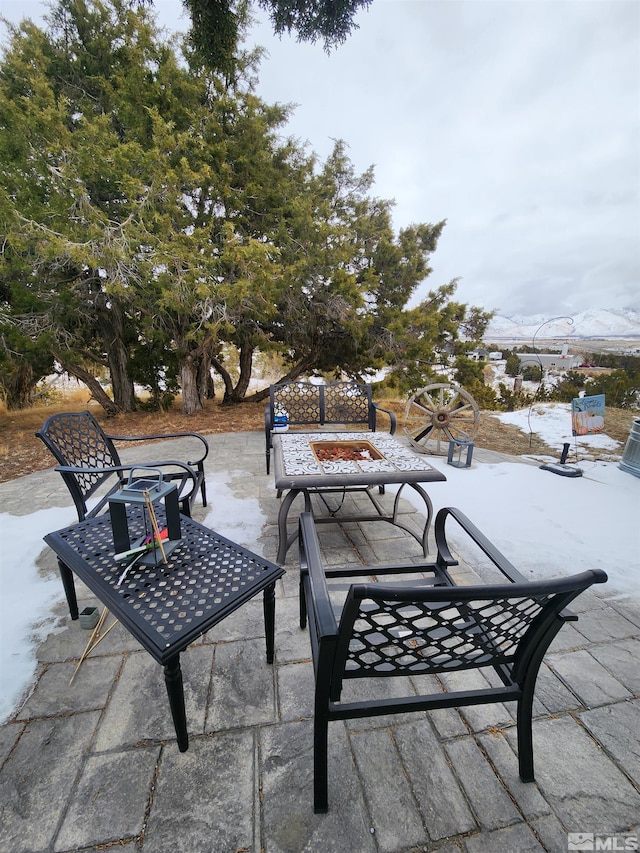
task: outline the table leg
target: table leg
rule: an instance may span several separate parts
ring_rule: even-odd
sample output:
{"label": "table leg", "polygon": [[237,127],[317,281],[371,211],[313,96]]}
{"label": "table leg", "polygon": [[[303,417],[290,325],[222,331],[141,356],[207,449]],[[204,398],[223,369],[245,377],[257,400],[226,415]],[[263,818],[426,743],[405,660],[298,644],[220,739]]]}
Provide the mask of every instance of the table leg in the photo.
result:
{"label": "table leg", "polygon": [[417,483],[403,483],[398,490],[394,501],[393,520],[394,525],[401,527],[409,532],[411,532],[411,530],[398,521],[398,507],[401,493],[405,485],[408,485],[421,496],[424,501],[426,508],[426,519],[422,534],[420,538],[412,534],[422,545],[424,557],[428,556],[428,535],[433,515],[433,504],[427,492]]}
{"label": "table leg", "polygon": [[69,608],[71,619],[78,620],[78,608],[77,599],[73,574],[69,568],[58,558],[58,566]]}
{"label": "table leg", "polygon": [[297,525],[295,530],[289,538],[287,528],[288,512],[293,502],[300,492],[303,492],[305,502],[304,507],[307,512],[311,511],[311,503],[308,491],[305,489],[290,489],[285,496],[281,503],[278,515],[278,520],[279,542],[276,562],[281,563],[285,562],[287,551],[290,546],[297,538]]}
{"label": "table leg", "polygon": [[272,664],[274,659],[275,637],[275,582],[264,589],[263,596],[263,607],[266,641],[266,654],[268,663]]}
{"label": "table leg", "polygon": [[164,668],[165,681],[173,720],[176,732],[178,747],[182,753],[188,750],[188,737],[184,696],[183,682],[180,664],[179,653],[168,661]]}

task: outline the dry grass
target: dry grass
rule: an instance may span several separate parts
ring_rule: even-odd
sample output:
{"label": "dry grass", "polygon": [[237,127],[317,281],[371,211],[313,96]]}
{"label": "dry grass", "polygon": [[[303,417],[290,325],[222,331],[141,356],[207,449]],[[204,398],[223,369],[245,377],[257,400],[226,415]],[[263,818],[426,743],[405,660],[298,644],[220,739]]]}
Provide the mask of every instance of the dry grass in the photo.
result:
{"label": "dry grass", "polygon": [[[98,404],[88,404],[86,395],[78,393],[55,405],[19,411],[0,411],[0,482],[52,467],[54,463],[52,456],[35,434],[49,416],[59,411],[80,411],[89,407],[108,433],[126,435],[166,434],[170,432],[193,431],[208,434],[241,431],[262,431],[264,427],[264,403],[245,403],[229,406],[210,401],[202,412],[189,416],[181,414],[179,401],[169,412],[145,412],[107,417]],[[475,441],[476,446],[513,455],[521,455],[533,453],[557,456],[559,451],[548,447],[535,436],[531,438],[515,427],[501,423],[491,412],[482,413]],[[629,434],[634,416],[632,412],[608,408],[606,414],[606,434],[624,444]],[[400,431],[406,402],[385,400],[382,405],[396,412]],[[381,416],[380,425],[384,428],[386,418]]]}
{"label": "dry grass", "polygon": [[205,434],[239,431],[264,430],[263,403],[248,403],[232,406],[223,406],[213,402],[208,403],[203,412],[190,416],[182,415],[178,404],[169,412],[139,412],[108,417],[99,405],[75,401],[68,401],[51,406],[0,413],[0,483],[19,476],[52,467],[54,463],[53,457],[41,441],[35,437],[35,432],[41,428],[46,418],[57,412],[90,410],[108,433],[118,435],[143,435],[187,431],[199,432]]}

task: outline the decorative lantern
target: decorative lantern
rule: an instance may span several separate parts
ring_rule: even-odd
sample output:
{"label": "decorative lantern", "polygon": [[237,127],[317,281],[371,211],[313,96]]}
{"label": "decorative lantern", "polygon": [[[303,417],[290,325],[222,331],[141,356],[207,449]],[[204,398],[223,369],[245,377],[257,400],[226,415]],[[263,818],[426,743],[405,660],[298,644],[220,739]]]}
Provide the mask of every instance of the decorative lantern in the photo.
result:
{"label": "decorative lantern", "polygon": [[[127,483],[120,491],[109,497],[109,508],[114,541],[115,559],[119,561],[134,558],[136,563],[154,567],[164,562],[181,541],[181,529],[177,487],[175,483],[164,482],[160,470],[157,479],[133,479],[133,469]],[[144,533],[132,542],[129,530],[129,520],[127,514],[127,505],[141,508],[144,521]],[[164,527],[160,529],[157,518],[156,506],[160,506],[164,501]]]}
{"label": "decorative lantern", "polygon": [[[461,468],[470,467],[474,448],[474,444],[471,440],[458,439],[454,439],[449,442],[447,462],[452,466]],[[463,457],[466,450],[466,458]]]}

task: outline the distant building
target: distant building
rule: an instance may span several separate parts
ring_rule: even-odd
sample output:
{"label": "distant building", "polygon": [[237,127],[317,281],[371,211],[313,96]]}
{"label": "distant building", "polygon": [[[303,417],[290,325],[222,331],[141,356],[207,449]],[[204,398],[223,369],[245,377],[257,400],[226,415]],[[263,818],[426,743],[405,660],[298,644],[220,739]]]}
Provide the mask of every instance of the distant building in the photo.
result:
{"label": "distant building", "polygon": [[558,353],[516,353],[522,367],[533,367],[537,364],[546,370],[553,370],[563,372],[571,370],[579,366],[582,361],[582,357],[578,354]]}
{"label": "distant building", "polygon": [[486,349],[478,348],[468,353],[468,359],[475,361],[483,361],[487,359],[488,353]]}

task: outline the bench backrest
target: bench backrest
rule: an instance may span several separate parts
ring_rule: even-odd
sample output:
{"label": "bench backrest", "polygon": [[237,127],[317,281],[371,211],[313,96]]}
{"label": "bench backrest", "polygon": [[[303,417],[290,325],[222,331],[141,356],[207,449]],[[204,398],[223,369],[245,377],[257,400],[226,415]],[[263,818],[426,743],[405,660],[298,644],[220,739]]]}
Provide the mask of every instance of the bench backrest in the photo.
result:
{"label": "bench backrest", "polygon": [[[46,420],[41,430],[36,434],[50,450],[61,466],[65,466],[102,469],[121,465],[120,457],[112,441],[106,436],[99,423],[89,411],[77,413],[65,413],[53,415]],[[88,471],[79,473],[61,472],[67,486],[72,496],[81,521],[86,515],[86,500],[106,481],[114,477],[113,473]]]}
{"label": "bench backrest", "polygon": [[349,382],[338,382],[325,385],[317,385],[305,382],[295,382],[271,386],[270,393],[271,416],[286,412],[290,424],[304,425],[347,424],[365,424],[372,426],[372,386]]}

